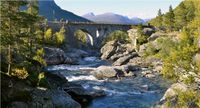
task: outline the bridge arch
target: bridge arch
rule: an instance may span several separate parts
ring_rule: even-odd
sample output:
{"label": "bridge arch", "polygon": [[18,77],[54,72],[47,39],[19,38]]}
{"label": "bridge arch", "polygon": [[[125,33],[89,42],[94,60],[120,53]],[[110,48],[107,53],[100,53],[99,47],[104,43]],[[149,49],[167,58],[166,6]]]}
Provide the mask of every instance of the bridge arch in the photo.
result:
{"label": "bridge arch", "polygon": [[79,41],[79,44],[81,44],[85,46],[93,46],[94,44],[94,40],[91,34],[91,33],[84,29],[78,29],[74,31],[74,35],[77,41]]}

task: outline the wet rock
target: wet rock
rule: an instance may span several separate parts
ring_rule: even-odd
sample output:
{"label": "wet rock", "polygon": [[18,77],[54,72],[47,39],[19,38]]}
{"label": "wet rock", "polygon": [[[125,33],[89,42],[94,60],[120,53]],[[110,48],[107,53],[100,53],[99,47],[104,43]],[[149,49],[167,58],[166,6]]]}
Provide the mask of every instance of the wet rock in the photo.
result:
{"label": "wet rock", "polygon": [[122,66],[101,66],[99,67],[92,72],[93,73],[95,77],[100,78],[106,78],[119,77],[123,77],[132,76],[135,75],[131,72],[128,72],[130,71],[124,68],[126,67]]}
{"label": "wet rock", "polygon": [[132,53],[127,55],[126,55],[120,58],[113,63],[114,66],[118,66],[123,65],[127,63],[128,63],[129,60],[134,57],[138,56],[139,55],[135,52]]}
{"label": "wet rock", "polygon": [[115,77],[117,73],[117,72],[113,67],[107,66],[102,66],[98,67],[94,72],[91,73],[93,73],[95,77],[100,78],[106,78],[107,77],[108,78]]}
{"label": "wet rock", "polygon": [[148,74],[144,76],[147,78],[153,78],[157,76],[154,74]]}
{"label": "wet rock", "polygon": [[64,87],[62,87],[64,91],[70,95],[71,95],[71,96],[75,101],[79,102],[82,106],[83,107],[87,106],[93,99],[95,97],[91,96],[94,94],[92,94],[83,88],[81,85],[73,83],[68,83],[64,85],[62,86]]}
{"label": "wet rock", "polygon": [[149,86],[147,85],[142,85],[140,88],[145,91],[148,91],[149,90]]}
{"label": "wet rock", "polygon": [[153,78],[157,76],[156,75],[155,72],[154,72],[150,70],[146,70],[148,71],[143,71],[141,72],[143,77],[149,78]]}

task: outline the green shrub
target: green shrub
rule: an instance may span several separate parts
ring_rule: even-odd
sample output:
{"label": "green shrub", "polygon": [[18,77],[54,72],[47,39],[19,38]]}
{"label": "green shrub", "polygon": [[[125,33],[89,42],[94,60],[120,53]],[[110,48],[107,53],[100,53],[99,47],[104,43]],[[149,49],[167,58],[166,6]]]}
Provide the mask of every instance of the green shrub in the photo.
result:
{"label": "green shrub", "polygon": [[157,54],[158,50],[154,47],[152,43],[148,43],[148,46],[144,53],[144,57],[156,55],[154,54]]}
{"label": "green shrub", "polygon": [[137,40],[137,42],[140,46],[141,45],[148,42],[147,37],[148,39],[148,37],[144,35],[140,35]]}
{"label": "green shrub", "polygon": [[175,103],[171,102],[169,98],[168,100],[165,104],[165,107],[168,108],[172,108],[170,107],[177,108],[199,108],[200,106],[200,93],[196,91],[192,90],[189,90],[185,92],[178,92],[178,95]]}
{"label": "green shrub", "polygon": [[16,68],[12,70],[11,75],[16,77],[20,79],[26,79],[29,75],[26,69],[25,68],[19,69],[20,68]]}
{"label": "green shrub", "polygon": [[63,26],[58,33],[57,31],[55,34],[56,36],[56,41],[58,46],[62,44],[64,42],[65,36],[65,30]]}
{"label": "green shrub", "polygon": [[33,60],[35,60],[39,62],[41,64],[45,66],[47,65],[44,59],[43,60],[44,54],[44,49],[42,48],[40,49],[38,49],[35,56],[34,55]]}
{"label": "green shrub", "polygon": [[87,39],[87,34],[81,30],[77,30],[75,33],[75,36],[77,40],[86,45]]}
{"label": "green shrub", "polygon": [[130,43],[131,41],[127,33],[119,30],[115,31],[110,34],[104,39],[103,44],[105,44],[107,42],[115,40],[121,40],[127,43]]}
{"label": "green shrub", "polygon": [[47,41],[47,43],[50,39],[51,41],[52,35],[52,29],[50,28],[45,31],[44,36],[45,41]]}

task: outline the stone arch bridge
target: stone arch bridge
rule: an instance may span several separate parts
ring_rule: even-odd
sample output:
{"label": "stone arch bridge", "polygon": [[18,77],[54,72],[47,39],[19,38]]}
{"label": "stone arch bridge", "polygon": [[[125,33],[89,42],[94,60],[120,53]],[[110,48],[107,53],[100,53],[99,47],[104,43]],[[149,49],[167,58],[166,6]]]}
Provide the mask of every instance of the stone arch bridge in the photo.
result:
{"label": "stone arch bridge", "polygon": [[[74,34],[77,30],[81,30],[86,33],[87,33],[87,39],[89,42],[90,46],[95,47],[93,48],[98,48],[100,47],[102,42],[108,35],[114,31],[119,30],[124,31],[126,32],[132,28],[132,26],[136,26],[137,25],[120,24],[104,24],[84,22],[85,23],[79,22],[67,22],[69,23],[61,22],[48,22],[48,27],[52,28],[54,32],[55,31],[59,31],[60,29],[60,28],[64,26],[65,30],[66,30],[66,34],[65,35],[67,40],[66,40],[70,45],[75,46],[77,45],[77,41],[74,35]],[[142,27],[146,27],[148,26],[144,26]]]}

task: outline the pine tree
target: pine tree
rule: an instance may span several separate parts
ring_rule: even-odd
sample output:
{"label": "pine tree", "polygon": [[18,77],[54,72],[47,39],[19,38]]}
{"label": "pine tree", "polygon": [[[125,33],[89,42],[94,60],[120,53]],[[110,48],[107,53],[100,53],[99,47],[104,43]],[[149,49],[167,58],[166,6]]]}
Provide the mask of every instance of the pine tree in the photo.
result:
{"label": "pine tree", "polygon": [[187,21],[186,16],[187,12],[185,4],[182,2],[181,2],[177,9],[175,13],[175,25],[177,29],[181,29],[182,27],[187,25]]}
{"label": "pine tree", "polygon": [[158,17],[158,27],[161,27],[162,25],[163,20],[162,15],[163,17],[161,10],[162,9],[159,9],[157,17]]}
{"label": "pine tree", "polygon": [[[1,42],[1,54],[3,55],[2,58],[6,59],[0,63],[8,68],[0,71],[6,72],[6,70],[7,70],[11,71],[11,75],[16,70],[30,70],[30,67],[35,65],[34,64],[33,58],[36,53],[35,50],[40,46],[37,42],[36,32],[38,32],[41,19],[38,15],[37,1],[35,0],[33,4],[30,4],[34,1],[28,2],[23,0],[19,1],[9,1],[3,0],[5,1],[1,1],[1,30],[0,34]],[[20,10],[20,8],[25,6],[29,6],[27,10]],[[4,55],[8,55],[9,57],[4,56]],[[21,71],[16,71],[19,72],[23,72]]]}
{"label": "pine tree", "polygon": [[195,7],[193,2],[189,1],[186,3],[188,4],[187,8],[187,12],[186,16],[187,22],[189,22],[193,20],[195,16]]}
{"label": "pine tree", "polygon": [[166,15],[164,15],[163,25],[168,28],[168,30],[172,31],[174,26],[174,18],[175,16],[171,5],[170,4],[169,11]]}

